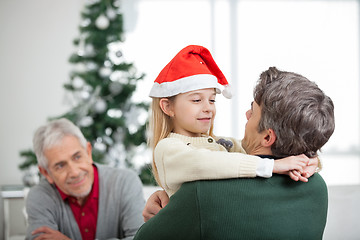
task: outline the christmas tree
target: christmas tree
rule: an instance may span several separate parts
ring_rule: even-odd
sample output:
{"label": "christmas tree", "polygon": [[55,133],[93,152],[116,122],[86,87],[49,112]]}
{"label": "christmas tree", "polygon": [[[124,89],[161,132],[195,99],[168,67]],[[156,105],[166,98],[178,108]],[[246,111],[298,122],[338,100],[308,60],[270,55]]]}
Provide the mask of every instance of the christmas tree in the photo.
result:
{"label": "christmas tree", "polygon": [[[126,62],[122,51],[123,35],[123,19],[120,0],[87,0],[84,9],[81,14],[80,33],[79,37],[74,40],[76,50],[71,56],[69,62],[74,65],[70,77],[70,81],[64,85],[72,110],[56,118],[65,117],[79,126],[86,139],[92,143],[94,161],[117,167],[133,167],[132,160],[141,145],[143,150],[146,142],[145,129],[146,125],[148,104],[143,102],[135,102],[132,98],[138,81],[144,78],[144,74],[138,74],[133,64]],[[19,167],[24,170],[36,164],[36,155],[30,150],[19,153],[26,159]],[[146,173],[149,167],[143,167],[141,176],[146,176],[144,182],[152,181]]]}

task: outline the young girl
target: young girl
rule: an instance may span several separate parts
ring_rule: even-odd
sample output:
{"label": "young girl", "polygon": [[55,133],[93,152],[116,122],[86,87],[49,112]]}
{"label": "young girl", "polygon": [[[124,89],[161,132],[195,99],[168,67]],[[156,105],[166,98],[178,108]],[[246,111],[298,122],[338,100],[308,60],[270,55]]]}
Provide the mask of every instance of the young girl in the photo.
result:
{"label": "young girl", "polygon": [[[183,182],[205,179],[216,179],[250,177],[271,177],[272,173],[289,174],[289,170],[296,170],[302,173],[303,169],[308,163],[309,159],[305,157],[288,157],[274,162],[273,160],[247,155],[240,142],[233,139],[218,139],[213,134],[213,124],[216,112],[215,105],[216,94],[220,93],[219,84],[226,86],[222,94],[226,97],[231,98],[226,79],[206,48],[199,46],[190,45],[181,50],[163,69],[155,81],[150,93],[152,100],[152,115],[150,121],[150,145],[153,150],[153,173],[157,182],[167,193],[169,197],[177,191]],[[290,174],[294,180],[299,179]]]}

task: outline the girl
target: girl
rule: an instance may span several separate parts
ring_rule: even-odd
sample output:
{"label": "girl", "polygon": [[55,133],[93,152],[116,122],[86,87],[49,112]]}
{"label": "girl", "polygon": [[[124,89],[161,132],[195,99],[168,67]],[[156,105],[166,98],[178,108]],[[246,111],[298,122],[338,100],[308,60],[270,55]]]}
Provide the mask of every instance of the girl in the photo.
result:
{"label": "girl", "polygon": [[169,197],[177,191],[183,182],[205,179],[217,179],[260,176],[261,177],[271,177],[273,173],[288,174],[295,180],[308,181],[299,175],[290,174],[290,170],[296,170],[303,174],[303,169],[310,160],[304,156],[284,158],[275,162],[273,160],[247,155],[239,142],[233,139],[218,139],[213,134],[213,124],[216,112],[215,105],[216,94],[220,93],[219,84],[224,85],[223,95],[228,98],[232,98],[228,86],[227,80],[213,59],[209,51],[205,47],[191,45],[181,50],[163,69],[155,81],[150,93],[152,100],[152,115],[150,121],[150,138],[149,143],[153,151],[153,173],[157,182],[167,193]]}

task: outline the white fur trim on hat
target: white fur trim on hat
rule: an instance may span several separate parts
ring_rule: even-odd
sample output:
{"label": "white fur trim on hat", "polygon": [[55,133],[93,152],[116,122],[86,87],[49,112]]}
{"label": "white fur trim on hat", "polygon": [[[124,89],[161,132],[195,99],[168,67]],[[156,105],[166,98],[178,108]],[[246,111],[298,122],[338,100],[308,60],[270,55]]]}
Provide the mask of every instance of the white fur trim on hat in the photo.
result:
{"label": "white fur trim on hat", "polygon": [[169,97],[174,96],[181,93],[184,93],[196,90],[210,88],[215,88],[217,93],[221,93],[220,86],[217,79],[214,75],[208,74],[199,74],[186,77],[182,78],[172,82],[164,82],[160,84],[155,81],[149,95],[151,97]]}

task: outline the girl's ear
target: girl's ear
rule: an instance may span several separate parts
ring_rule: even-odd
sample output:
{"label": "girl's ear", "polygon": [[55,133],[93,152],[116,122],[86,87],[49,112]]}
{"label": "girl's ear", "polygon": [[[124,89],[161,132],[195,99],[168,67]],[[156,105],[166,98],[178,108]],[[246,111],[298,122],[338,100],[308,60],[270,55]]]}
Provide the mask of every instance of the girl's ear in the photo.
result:
{"label": "girl's ear", "polygon": [[174,116],[174,112],[173,110],[171,101],[167,98],[161,98],[159,104],[161,109],[164,113],[170,117],[173,117]]}

